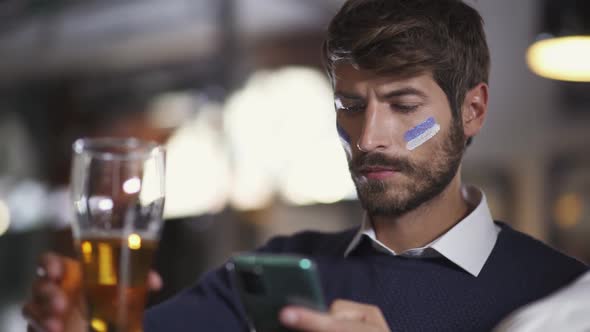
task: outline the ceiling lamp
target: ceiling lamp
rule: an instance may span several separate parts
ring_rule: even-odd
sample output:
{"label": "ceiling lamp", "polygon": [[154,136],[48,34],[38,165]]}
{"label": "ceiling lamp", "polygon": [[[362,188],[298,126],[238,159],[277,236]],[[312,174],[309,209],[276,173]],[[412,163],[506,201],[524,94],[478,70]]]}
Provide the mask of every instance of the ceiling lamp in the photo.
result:
{"label": "ceiling lamp", "polygon": [[528,65],[533,72],[540,76],[556,80],[580,82],[590,82],[590,1],[584,0],[543,0],[542,5],[542,29],[535,42],[528,48],[526,58]]}

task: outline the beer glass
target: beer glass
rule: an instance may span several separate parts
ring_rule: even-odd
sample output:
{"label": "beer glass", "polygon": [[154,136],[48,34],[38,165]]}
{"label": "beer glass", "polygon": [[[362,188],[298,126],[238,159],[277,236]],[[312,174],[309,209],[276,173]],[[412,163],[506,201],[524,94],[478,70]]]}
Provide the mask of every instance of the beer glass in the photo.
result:
{"label": "beer glass", "polygon": [[76,217],[72,227],[74,239],[82,269],[83,287],[87,308],[88,330],[96,332],[141,332],[143,312],[147,295],[146,281],[163,222],[165,158],[164,148],[156,144],[135,139],[99,138],[95,139],[79,139],[73,145],[73,154],[71,188],[73,205]]}

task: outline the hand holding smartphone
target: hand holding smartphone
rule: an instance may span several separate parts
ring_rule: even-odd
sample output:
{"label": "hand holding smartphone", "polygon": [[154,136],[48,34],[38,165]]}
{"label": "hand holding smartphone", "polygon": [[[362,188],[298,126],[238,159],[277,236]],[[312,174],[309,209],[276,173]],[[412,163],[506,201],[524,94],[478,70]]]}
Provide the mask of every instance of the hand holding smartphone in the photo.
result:
{"label": "hand holding smartphone", "polygon": [[256,332],[264,332],[291,331],[281,325],[278,319],[279,312],[285,305],[297,305],[320,311],[326,311],[326,309],[317,268],[313,261],[305,257],[289,255],[255,254],[241,254],[233,257],[227,267],[232,275],[251,325]]}

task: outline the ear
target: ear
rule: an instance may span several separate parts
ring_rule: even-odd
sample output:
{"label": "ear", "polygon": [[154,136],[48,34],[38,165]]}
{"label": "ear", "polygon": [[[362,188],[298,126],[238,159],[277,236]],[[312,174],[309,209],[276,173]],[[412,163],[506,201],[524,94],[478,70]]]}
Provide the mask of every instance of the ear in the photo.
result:
{"label": "ear", "polygon": [[466,93],[462,107],[462,118],[464,133],[467,138],[472,137],[477,135],[483,126],[484,121],[487,114],[488,104],[488,84],[481,82]]}

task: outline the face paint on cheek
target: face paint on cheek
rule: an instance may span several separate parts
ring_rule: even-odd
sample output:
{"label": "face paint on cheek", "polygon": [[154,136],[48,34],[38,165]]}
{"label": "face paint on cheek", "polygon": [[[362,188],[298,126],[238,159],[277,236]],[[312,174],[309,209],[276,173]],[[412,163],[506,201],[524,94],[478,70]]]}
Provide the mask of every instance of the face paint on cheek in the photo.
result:
{"label": "face paint on cheek", "polygon": [[337,131],[339,136],[341,140],[349,145],[350,145],[350,137],[346,131],[338,124],[337,125]]}
{"label": "face paint on cheek", "polygon": [[429,140],[435,136],[440,130],[440,126],[432,116],[427,119],[405,133],[404,138],[406,142],[406,148],[411,151],[415,149]]}
{"label": "face paint on cheek", "polygon": [[351,156],[351,148],[350,144],[351,140],[350,137],[346,131],[337,123],[336,125],[337,127],[338,136],[339,136],[341,143],[345,150],[349,159]]}

